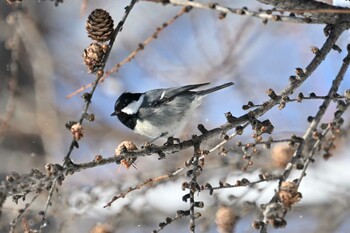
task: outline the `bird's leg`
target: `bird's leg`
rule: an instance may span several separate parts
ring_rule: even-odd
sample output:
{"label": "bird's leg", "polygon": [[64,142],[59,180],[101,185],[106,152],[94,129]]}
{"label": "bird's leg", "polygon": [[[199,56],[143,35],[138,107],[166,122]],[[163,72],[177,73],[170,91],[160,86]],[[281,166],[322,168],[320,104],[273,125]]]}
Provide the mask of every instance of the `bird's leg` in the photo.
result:
{"label": "bird's leg", "polygon": [[160,138],[165,136],[169,133],[167,132],[162,133],[160,136],[159,136],[153,139],[148,143],[151,144]]}
{"label": "bird's leg", "polygon": [[153,143],[154,142],[160,138],[163,137],[169,133],[166,132],[164,133],[163,133],[159,136],[155,138],[150,141],[145,142],[144,144],[139,147],[144,148],[150,147]]}

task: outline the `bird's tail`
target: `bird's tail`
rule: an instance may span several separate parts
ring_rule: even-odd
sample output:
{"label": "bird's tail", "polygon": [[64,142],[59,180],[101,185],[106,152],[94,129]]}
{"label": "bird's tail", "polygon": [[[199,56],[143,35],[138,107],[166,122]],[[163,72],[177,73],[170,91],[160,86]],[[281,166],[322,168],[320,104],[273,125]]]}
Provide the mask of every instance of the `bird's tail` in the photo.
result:
{"label": "bird's tail", "polygon": [[214,92],[227,87],[234,85],[234,83],[233,82],[229,82],[218,86],[207,89],[206,90],[198,91],[196,92],[200,95],[206,95],[210,93]]}

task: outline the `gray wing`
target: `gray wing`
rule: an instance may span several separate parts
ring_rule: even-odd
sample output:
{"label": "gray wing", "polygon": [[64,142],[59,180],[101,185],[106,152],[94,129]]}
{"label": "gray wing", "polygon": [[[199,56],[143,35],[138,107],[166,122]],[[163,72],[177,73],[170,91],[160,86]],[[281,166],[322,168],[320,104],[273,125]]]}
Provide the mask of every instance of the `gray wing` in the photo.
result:
{"label": "gray wing", "polygon": [[138,116],[141,121],[147,120],[150,125],[162,129],[163,133],[168,131],[168,127],[176,124],[181,122],[187,115],[188,110],[190,110],[192,101],[195,99],[195,95],[194,95],[189,91],[208,84],[210,83],[204,83],[202,84],[197,84],[165,89],[157,89],[149,91],[145,94],[144,104],[139,108],[139,112]]}
{"label": "gray wing", "polygon": [[[152,132],[161,132],[156,137],[160,136],[161,134],[165,134],[168,136],[173,136],[172,134],[177,130],[182,128],[184,120],[188,118],[188,114],[192,108],[191,107],[192,102],[196,96],[189,93],[185,93],[181,95],[172,96],[173,99],[170,101],[158,101],[159,104],[155,106],[155,104],[146,106],[142,106],[139,108],[138,115],[139,120],[144,124],[144,130]],[[159,96],[158,97],[162,96],[162,92]]]}
{"label": "gray wing", "polygon": [[199,87],[210,84],[211,83],[201,83],[203,84],[198,84],[188,85],[180,87],[171,88],[165,89],[157,89],[152,91],[152,93],[150,93],[149,103],[152,103],[151,106],[155,107],[167,102],[169,102],[175,98],[177,96],[181,94],[183,94]]}

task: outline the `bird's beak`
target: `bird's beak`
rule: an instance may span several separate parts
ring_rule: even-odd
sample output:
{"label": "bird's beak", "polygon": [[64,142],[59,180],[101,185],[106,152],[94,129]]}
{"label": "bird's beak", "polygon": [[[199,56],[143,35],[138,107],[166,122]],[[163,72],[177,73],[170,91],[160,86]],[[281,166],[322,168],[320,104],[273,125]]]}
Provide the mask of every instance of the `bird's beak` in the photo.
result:
{"label": "bird's beak", "polygon": [[118,113],[114,112],[110,115],[112,116],[116,116],[117,114]]}

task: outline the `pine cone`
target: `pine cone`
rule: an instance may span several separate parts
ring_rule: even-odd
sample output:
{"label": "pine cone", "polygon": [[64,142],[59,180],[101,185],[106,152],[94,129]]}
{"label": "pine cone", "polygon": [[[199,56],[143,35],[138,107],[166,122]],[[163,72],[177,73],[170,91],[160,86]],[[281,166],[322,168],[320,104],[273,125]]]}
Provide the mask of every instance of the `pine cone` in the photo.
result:
{"label": "pine cone", "polygon": [[98,43],[91,43],[88,48],[84,50],[83,59],[84,57],[84,63],[86,64],[89,73],[94,73],[101,69],[103,65],[103,59],[105,55],[107,49],[105,45],[102,45]]}
{"label": "pine cone", "polygon": [[114,23],[112,18],[107,11],[106,11],[102,9],[96,9],[89,15],[86,26],[86,29],[90,38],[99,42],[104,42],[110,40],[113,32]]}
{"label": "pine cone", "polygon": [[[139,149],[137,147],[133,142],[129,141],[123,141],[123,142],[119,144],[117,148],[115,150],[115,156],[120,156],[123,152],[124,151],[134,151]],[[126,167],[128,170],[132,165],[135,169],[136,167],[135,162],[137,158],[126,158],[128,159],[123,159],[120,161],[122,165]]]}

